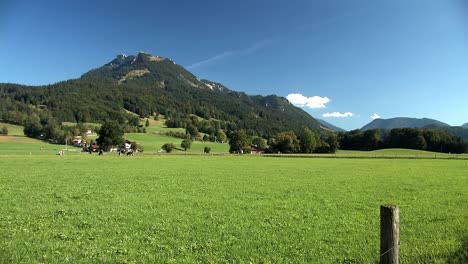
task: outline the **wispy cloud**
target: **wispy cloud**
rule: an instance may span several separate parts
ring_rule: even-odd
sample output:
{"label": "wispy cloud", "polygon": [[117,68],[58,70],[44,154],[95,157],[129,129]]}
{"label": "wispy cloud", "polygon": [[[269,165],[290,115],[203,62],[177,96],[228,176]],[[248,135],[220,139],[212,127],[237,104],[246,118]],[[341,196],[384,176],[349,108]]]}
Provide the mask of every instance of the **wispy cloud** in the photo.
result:
{"label": "wispy cloud", "polygon": [[232,51],[227,51],[229,52],[224,52],[220,54],[218,54],[212,57],[202,61],[197,62],[187,67],[187,68],[191,70],[199,67],[205,65],[209,64],[216,61],[221,60],[228,57],[232,56],[235,53]]}
{"label": "wispy cloud", "polygon": [[370,117],[371,119],[375,119],[382,118],[377,114],[375,113],[371,116]]}
{"label": "wispy cloud", "polygon": [[327,97],[323,97],[317,96],[307,97],[301,94],[297,93],[293,93],[288,95],[286,97],[293,105],[301,107],[308,107],[313,109],[320,108],[326,108],[326,104],[330,102],[332,100]]}
{"label": "wispy cloud", "polygon": [[187,67],[190,70],[192,70],[199,67],[208,65],[221,60],[231,57],[248,54],[252,53],[264,47],[273,41],[269,40],[263,40],[257,42],[246,48],[228,51],[222,52],[224,53],[217,54],[207,59],[194,63]]}
{"label": "wispy cloud", "polygon": [[354,114],[350,112],[342,113],[338,112],[335,112],[331,113],[326,113],[321,116],[326,117],[330,117],[341,118],[350,117],[354,116]]}

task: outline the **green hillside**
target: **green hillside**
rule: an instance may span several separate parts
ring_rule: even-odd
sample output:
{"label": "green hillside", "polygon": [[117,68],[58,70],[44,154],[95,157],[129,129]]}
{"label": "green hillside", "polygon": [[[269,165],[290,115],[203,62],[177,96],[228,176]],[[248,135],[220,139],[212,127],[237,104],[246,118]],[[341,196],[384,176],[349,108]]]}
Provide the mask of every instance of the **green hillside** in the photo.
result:
{"label": "green hillside", "polygon": [[61,122],[85,123],[90,122],[101,123],[107,120],[115,120],[123,124],[133,117],[126,110],[143,117],[148,117],[156,113],[160,114],[171,120],[184,118],[196,115],[208,120],[219,120],[223,130],[231,130],[246,129],[249,134],[267,137],[285,131],[294,131],[298,133],[304,126],[321,133],[320,124],[302,109],[293,106],[287,99],[273,95],[265,96],[253,96],[240,92],[232,91],[220,84],[206,80],[199,80],[191,73],[171,60],[143,53],[134,56],[120,55],[114,60],[96,69],[90,71],[78,79],[61,82],[51,85],[34,87],[15,84],[0,84],[0,103],[6,106],[0,108],[0,120],[12,123],[23,123],[25,119],[17,118],[15,112],[38,111],[46,112]]}

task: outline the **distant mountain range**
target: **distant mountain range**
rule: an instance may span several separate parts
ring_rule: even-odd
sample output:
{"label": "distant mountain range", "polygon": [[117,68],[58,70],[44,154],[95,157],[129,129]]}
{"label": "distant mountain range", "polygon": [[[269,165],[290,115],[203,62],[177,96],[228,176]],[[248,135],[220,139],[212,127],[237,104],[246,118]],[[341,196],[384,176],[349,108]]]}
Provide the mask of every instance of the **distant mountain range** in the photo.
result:
{"label": "distant mountain range", "polygon": [[422,128],[429,125],[435,125],[443,127],[444,126],[449,127],[449,125],[447,124],[433,119],[425,118],[420,119],[416,118],[400,117],[395,118],[385,119],[376,119],[361,128],[362,131],[378,128],[382,129],[405,128],[403,127],[412,128]]}
{"label": "distant mountain range", "polygon": [[316,118],[315,118],[322,126],[331,130],[335,132],[342,132],[347,131],[343,129],[333,125],[329,123],[324,120]]}
{"label": "distant mountain range", "polygon": [[[80,78],[45,86],[27,86],[15,84],[0,84],[0,100],[0,105],[14,101],[18,104],[29,105],[48,113],[60,121],[79,122],[103,122],[110,119],[126,122],[130,118],[125,110],[135,113],[142,117],[147,117],[157,113],[164,115],[169,118],[183,120],[195,115],[219,124],[225,130],[245,129],[248,134],[266,137],[275,135],[276,133],[291,130],[298,133],[305,127],[326,134],[320,123],[303,110],[294,106],[285,98],[274,95],[262,96],[233,91],[219,83],[200,79],[170,59],[152,55],[141,51],[138,55],[119,55],[107,64],[83,74]],[[3,116],[13,117],[12,113],[5,112]],[[17,109],[25,108],[20,106],[11,106]]]}
{"label": "distant mountain range", "polygon": [[388,129],[388,130],[396,128],[416,128],[439,129],[444,130],[452,134],[460,137],[466,141],[468,141],[468,123],[461,126],[451,126],[447,124],[437,120],[427,118],[417,119],[419,118],[397,117],[398,118],[382,119],[376,119],[361,128],[362,131],[373,129]]}

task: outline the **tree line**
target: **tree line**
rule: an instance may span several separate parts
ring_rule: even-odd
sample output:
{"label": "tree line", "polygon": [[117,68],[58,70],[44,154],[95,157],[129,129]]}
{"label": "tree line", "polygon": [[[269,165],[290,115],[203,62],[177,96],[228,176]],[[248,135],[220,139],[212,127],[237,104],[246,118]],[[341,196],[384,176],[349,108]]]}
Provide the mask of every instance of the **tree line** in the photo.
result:
{"label": "tree line", "polygon": [[463,153],[468,152],[468,144],[461,138],[453,135],[444,130],[434,129],[408,128],[396,128],[390,130],[374,129],[363,131],[359,130],[354,130],[347,132],[342,132],[338,133],[338,139],[341,149],[348,150],[374,150],[388,148],[403,148],[448,153]]}
{"label": "tree line", "polygon": [[331,133],[329,134],[320,136],[309,128],[303,128],[302,132],[298,135],[293,131],[280,132],[267,140],[260,137],[249,137],[245,131],[241,129],[232,133],[229,141],[231,153],[250,153],[253,147],[268,153],[335,153],[339,148],[339,143],[336,135]]}

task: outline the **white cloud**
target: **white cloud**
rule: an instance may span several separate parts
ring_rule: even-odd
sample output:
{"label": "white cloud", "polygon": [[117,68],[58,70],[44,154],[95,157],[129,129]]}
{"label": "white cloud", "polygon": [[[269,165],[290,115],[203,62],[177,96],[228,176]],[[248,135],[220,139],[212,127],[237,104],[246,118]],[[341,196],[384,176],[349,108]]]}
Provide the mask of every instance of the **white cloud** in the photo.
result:
{"label": "white cloud", "polygon": [[354,116],[354,114],[350,112],[342,113],[338,112],[335,112],[331,113],[326,113],[321,116],[326,117],[330,117],[341,118],[350,117]]}
{"label": "white cloud", "polygon": [[369,117],[372,119],[377,119],[381,117],[379,115],[374,113],[372,116]]}
{"label": "white cloud", "polygon": [[295,93],[294,93],[287,95],[287,99],[294,105],[301,107],[308,107],[313,109],[318,108],[326,108],[325,104],[329,103],[331,100],[330,98],[317,96],[307,97],[301,94]]}

